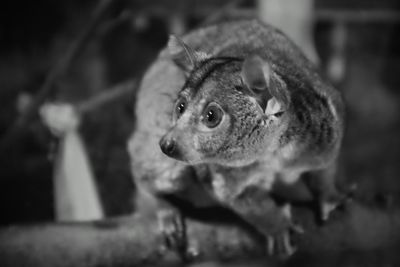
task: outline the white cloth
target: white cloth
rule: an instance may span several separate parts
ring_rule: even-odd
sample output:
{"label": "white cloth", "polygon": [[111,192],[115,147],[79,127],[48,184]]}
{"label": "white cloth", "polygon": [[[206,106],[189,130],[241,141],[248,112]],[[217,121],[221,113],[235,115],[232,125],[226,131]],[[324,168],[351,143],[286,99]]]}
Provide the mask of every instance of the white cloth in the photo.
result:
{"label": "white cloth", "polygon": [[60,221],[74,221],[93,220],[102,218],[103,214],[96,187],[92,171],[85,148],[77,129],[79,124],[79,117],[72,105],[68,104],[46,104],[40,109],[40,114],[44,123],[48,126],[52,133],[60,138],[60,143],[57,154],[54,170],[55,209],[56,219]]}

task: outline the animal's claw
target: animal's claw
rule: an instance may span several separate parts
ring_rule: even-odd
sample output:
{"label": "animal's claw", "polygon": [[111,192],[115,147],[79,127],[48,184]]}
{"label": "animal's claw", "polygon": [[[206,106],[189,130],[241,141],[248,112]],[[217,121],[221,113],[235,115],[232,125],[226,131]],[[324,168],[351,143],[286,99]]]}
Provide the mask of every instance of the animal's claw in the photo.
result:
{"label": "animal's claw", "polygon": [[300,224],[296,223],[292,223],[290,227],[290,230],[297,234],[304,234],[305,230],[304,229]]}
{"label": "animal's claw", "polygon": [[357,183],[356,185],[355,183],[350,185],[347,189],[345,193],[339,195],[330,200],[321,200],[319,204],[320,206],[320,218],[323,222],[327,221],[330,217],[331,213],[340,207],[342,207],[351,202],[352,202],[354,193],[357,189]]}

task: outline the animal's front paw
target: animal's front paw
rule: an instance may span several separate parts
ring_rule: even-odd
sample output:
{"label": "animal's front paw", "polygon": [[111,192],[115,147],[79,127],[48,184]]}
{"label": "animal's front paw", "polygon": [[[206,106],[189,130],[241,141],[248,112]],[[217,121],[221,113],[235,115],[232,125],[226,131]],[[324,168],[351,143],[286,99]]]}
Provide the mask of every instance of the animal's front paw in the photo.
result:
{"label": "animal's front paw", "polygon": [[159,229],[164,238],[166,248],[177,252],[181,256],[186,254],[187,247],[187,243],[185,222],[183,216],[178,212],[171,209],[164,209],[166,210],[161,210],[157,212],[158,217]]}

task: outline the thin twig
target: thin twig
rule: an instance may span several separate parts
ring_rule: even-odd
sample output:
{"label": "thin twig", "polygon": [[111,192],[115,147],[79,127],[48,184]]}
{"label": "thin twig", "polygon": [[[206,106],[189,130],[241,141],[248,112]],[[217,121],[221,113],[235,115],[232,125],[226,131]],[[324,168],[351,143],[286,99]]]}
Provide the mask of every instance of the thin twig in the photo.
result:
{"label": "thin twig", "polygon": [[137,85],[137,80],[133,79],[116,85],[109,89],[105,90],[91,98],[77,105],[76,109],[80,114],[84,114],[88,112],[92,111],[108,103],[127,96],[131,96],[133,97],[135,89]]}
{"label": "thin twig", "polygon": [[0,152],[12,145],[18,138],[24,128],[37,114],[38,109],[46,99],[51,92],[52,92],[54,83],[60,76],[70,65],[94,31],[106,12],[110,7],[114,0],[101,0],[95,10],[88,24],[78,36],[76,40],[74,41],[66,52],[49,72],[45,79],[45,80],[39,91],[28,108],[22,113],[18,117],[3,136],[0,142]]}

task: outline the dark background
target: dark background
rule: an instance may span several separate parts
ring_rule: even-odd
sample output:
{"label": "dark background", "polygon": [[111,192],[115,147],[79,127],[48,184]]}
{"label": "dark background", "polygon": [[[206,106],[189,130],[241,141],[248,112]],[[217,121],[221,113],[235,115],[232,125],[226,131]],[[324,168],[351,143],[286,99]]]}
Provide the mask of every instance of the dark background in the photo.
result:
{"label": "dark background", "polygon": [[[400,115],[399,111],[400,77],[400,30],[399,5],[396,0],[376,1],[354,0],[350,1],[316,0],[316,13],[341,11],[345,14],[359,14],[363,11],[379,12],[380,16],[362,16],[362,20],[352,19],[351,15],[345,20],[346,40],[342,56],[345,61],[345,76],[335,84],[344,94],[347,104],[348,117],[346,136],[344,140],[341,178],[348,183],[357,183],[355,197],[364,203],[384,209],[399,207],[400,201]],[[79,103],[107,90],[111,86],[141,75],[167,41],[169,29],[166,22],[168,16],[177,12],[184,15],[188,30],[230,1],[189,1],[145,0],[139,1],[115,1],[98,28],[63,75],[57,80],[49,100]],[[98,1],[65,0],[11,1],[0,2],[0,140],[18,115],[17,103],[21,95],[36,95],[47,74],[88,22]],[[57,141],[36,116],[24,127],[20,136],[7,148],[0,152],[0,225],[54,220],[52,179],[54,157]],[[128,155],[125,148],[127,139],[134,126],[134,93],[128,97],[122,98],[86,114],[80,127],[94,170],[103,206],[107,216],[133,212],[134,185],[130,176]],[[317,16],[314,33],[316,47],[320,57],[322,69],[326,69],[327,63],[334,56],[331,37],[336,21],[329,17]],[[255,5],[253,1],[243,1],[242,7],[251,10]]]}

